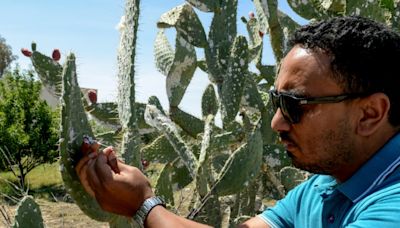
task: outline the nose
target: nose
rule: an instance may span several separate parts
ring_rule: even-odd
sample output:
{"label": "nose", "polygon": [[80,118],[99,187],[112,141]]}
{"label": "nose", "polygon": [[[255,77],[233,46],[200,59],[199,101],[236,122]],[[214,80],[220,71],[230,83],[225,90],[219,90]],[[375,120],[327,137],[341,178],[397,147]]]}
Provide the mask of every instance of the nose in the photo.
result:
{"label": "nose", "polygon": [[271,121],[271,128],[275,131],[279,133],[280,132],[286,132],[290,130],[291,125],[284,117],[279,107],[278,109],[275,113]]}

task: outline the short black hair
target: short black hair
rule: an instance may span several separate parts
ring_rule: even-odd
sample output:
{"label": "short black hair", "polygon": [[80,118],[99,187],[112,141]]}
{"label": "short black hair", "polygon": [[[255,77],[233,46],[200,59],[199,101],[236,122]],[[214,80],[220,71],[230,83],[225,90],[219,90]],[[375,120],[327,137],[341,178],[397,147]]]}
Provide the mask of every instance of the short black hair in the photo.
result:
{"label": "short black hair", "polygon": [[394,126],[400,126],[400,35],[396,32],[385,25],[369,19],[361,17],[347,17],[337,17],[318,22],[315,22],[300,28],[295,32],[289,42],[290,46],[300,45],[301,47],[315,51],[322,51],[331,57],[331,67],[334,79],[343,89],[347,93],[361,93],[370,94],[378,92],[383,92],[389,97],[391,105],[389,112],[389,122]]}

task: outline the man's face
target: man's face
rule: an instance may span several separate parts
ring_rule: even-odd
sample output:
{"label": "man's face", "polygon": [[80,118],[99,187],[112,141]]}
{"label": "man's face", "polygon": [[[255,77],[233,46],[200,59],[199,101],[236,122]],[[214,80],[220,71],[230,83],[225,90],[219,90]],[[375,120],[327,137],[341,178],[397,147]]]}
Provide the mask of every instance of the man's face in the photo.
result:
{"label": "man's face", "polygon": [[[303,112],[299,123],[293,124],[286,120],[279,109],[278,109],[273,118],[271,124],[272,128],[279,133],[281,140],[293,162],[294,166],[314,173],[318,173],[335,175],[341,172],[342,168],[351,163],[354,158],[354,123],[349,114],[352,110],[351,102],[337,102],[339,103],[319,104],[308,104],[300,106]],[[282,62],[278,76],[275,85],[277,92],[287,92],[300,97],[312,97],[333,96],[343,94],[342,88],[330,77],[332,73],[330,66],[330,57],[322,52],[314,52],[295,46],[288,54]]]}

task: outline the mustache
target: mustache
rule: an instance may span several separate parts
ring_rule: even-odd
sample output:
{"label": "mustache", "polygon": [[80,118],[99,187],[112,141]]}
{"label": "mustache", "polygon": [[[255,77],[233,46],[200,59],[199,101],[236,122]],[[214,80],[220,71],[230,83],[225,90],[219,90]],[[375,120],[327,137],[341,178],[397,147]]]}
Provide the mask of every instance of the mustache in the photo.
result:
{"label": "mustache", "polygon": [[280,132],[279,135],[279,140],[280,142],[285,141],[290,143],[294,145],[298,145],[295,142],[290,136],[288,132]]}
{"label": "mustache", "polygon": [[[280,132],[279,135],[279,143],[283,143],[281,142],[284,141],[288,142],[293,145],[294,145],[298,146],[297,145],[287,132]],[[286,150],[287,155],[291,158],[293,159],[294,155],[290,151]]]}

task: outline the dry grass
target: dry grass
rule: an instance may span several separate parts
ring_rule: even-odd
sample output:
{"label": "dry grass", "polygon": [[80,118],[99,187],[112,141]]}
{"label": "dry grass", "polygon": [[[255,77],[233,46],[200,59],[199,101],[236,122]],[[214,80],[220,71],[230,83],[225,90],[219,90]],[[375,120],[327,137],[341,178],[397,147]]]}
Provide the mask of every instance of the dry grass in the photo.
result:
{"label": "dry grass", "polygon": [[[32,170],[27,176],[26,180],[29,185],[30,193],[35,197],[35,201],[39,204],[46,227],[52,228],[57,227],[109,227],[108,223],[101,223],[91,219],[81,211],[77,205],[73,203],[67,203],[62,201],[65,191],[59,169],[59,162],[41,165]],[[3,181],[0,181],[0,192],[9,194],[14,192],[10,186],[5,182],[4,182],[5,179],[12,182],[17,182],[16,178],[10,172],[0,172],[0,177]],[[0,200],[0,209],[3,208],[8,214],[12,221],[13,220],[15,212],[17,206],[9,204]],[[0,215],[0,227],[8,227],[4,218]],[[57,199],[57,203],[53,201]]]}
{"label": "dry grass", "polygon": [[[82,212],[76,204],[61,202],[51,202],[44,199],[36,199],[36,202],[39,204],[46,227],[51,228],[55,227],[55,228],[84,227],[98,227],[100,228],[105,227],[109,227],[108,223],[102,223],[91,219],[86,215]],[[16,206],[7,206],[9,215],[12,219],[14,217]],[[6,227],[4,218],[0,215],[0,227]]]}
{"label": "dry grass", "polygon": [[[51,193],[58,194],[62,194],[63,188],[63,184],[60,171],[59,173],[59,162],[55,162],[51,164],[42,164],[35,168],[27,174],[25,182],[29,185],[30,194],[32,194],[35,196],[52,197],[47,195]],[[18,184],[17,178],[10,172],[0,172],[0,192],[10,195],[13,193],[11,186],[6,182],[9,181]]]}

